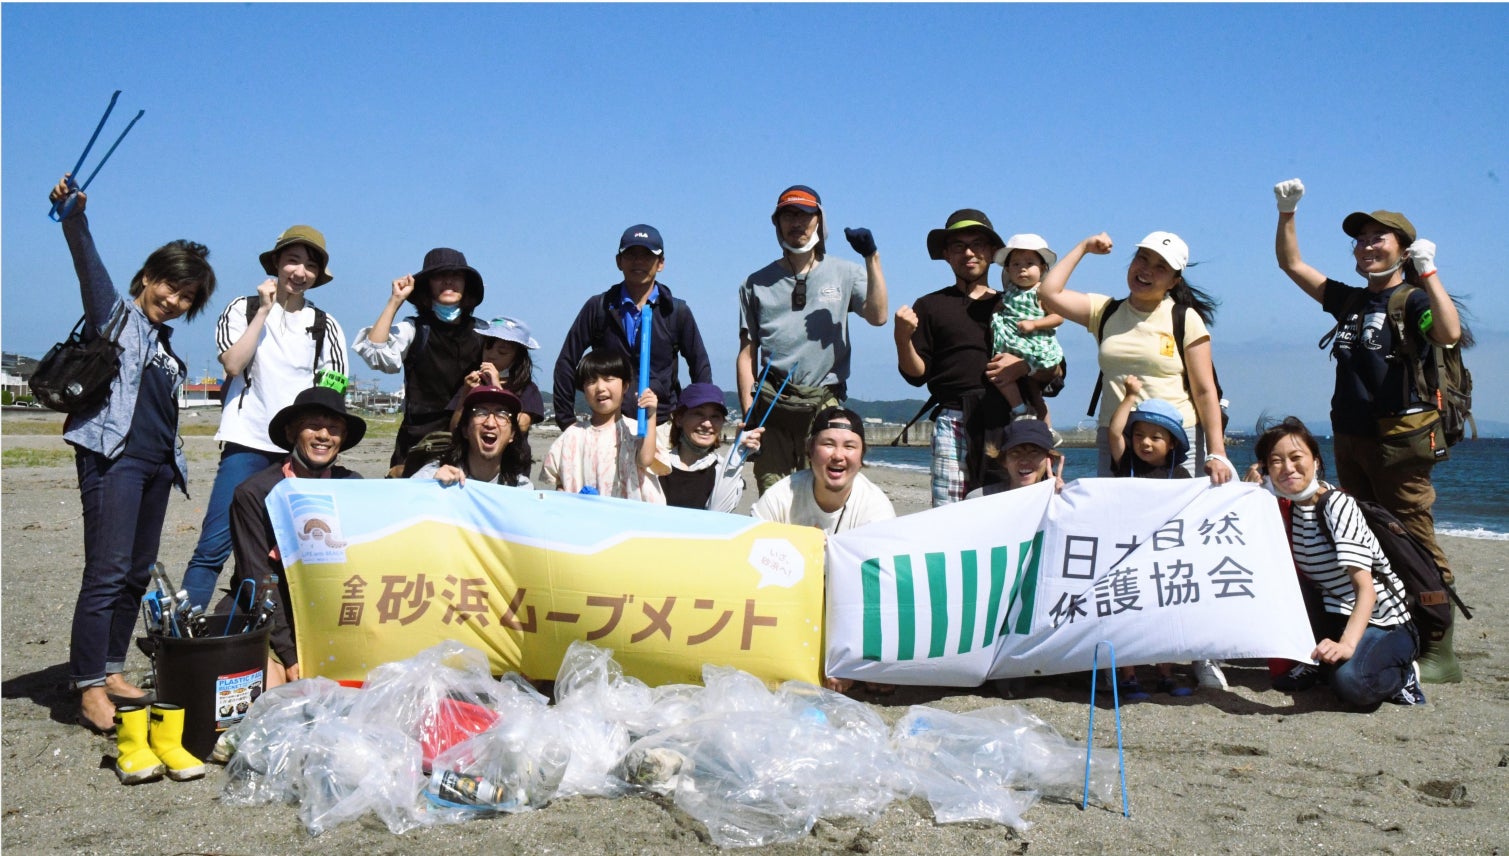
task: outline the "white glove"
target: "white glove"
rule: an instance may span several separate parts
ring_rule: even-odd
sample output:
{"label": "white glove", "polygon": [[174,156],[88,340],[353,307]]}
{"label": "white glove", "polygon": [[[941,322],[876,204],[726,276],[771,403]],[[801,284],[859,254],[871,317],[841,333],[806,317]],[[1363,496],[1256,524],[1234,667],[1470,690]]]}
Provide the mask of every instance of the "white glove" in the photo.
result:
{"label": "white glove", "polygon": [[1277,208],[1280,213],[1293,213],[1304,192],[1304,186],[1300,179],[1296,178],[1280,182],[1274,186],[1273,191],[1277,201]]}
{"label": "white glove", "polygon": [[1417,239],[1408,247],[1408,256],[1413,263],[1416,271],[1422,278],[1436,272],[1435,256],[1437,248],[1432,241],[1424,239]]}

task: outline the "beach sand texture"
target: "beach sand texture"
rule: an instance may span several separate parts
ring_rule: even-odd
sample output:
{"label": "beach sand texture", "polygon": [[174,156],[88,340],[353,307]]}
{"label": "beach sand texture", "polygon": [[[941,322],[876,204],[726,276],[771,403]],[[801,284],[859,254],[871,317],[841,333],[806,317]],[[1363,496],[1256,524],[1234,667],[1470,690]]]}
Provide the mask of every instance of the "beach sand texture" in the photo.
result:
{"label": "beach sand texture", "polygon": [[[1032,853],[1509,854],[1509,591],[1509,542],[1447,538],[1463,598],[1478,612],[1475,621],[1459,622],[1455,642],[1467,678],[1459,685],[1427,686],[1428,706],[1411,709],[1386,704],[1372,715],[1343,712],[1323,687],[1294,697],[1271,690],[1264,665],[1246,662],[1227,667],[1232,689],[1130,705],[1122,709],[1131,818],[1114,807],[1042,802],[1025,815],[1035,825],[1024,833],[988,825],[936,825],[923,798],[895,804],[874,825],[820,822],[810,837],[767,849],[780,853]],[[113,773],[114,743],[74,724],[76,701],[66,687],[69,626],[82,563],[82,530],[72,457],[58,436],[6,432],[3,491],[3,693],[0,839],[6,851],[21,854],[273,854],[314,852],[344,854],[685,854],[717,852],[700,826],[665,800],[646,797],[565,799],[535,812],[394,836],[372,816],[311,838],[290,806],[230,807],[218,800],[225,777],[218,767],[200,781],[121,787]],[[1022,699],[1004,700],[992,690],[903,688],[888,698],[859,695],[892,723],[914,703],[959,711],[1018,703],[1076,740],[1085,738],[1088,688],[1076,678],[1035,684]],[[218,453],[210,437],[188,437],[193,499],[174,495],[160,553],[175,580],[191,555]],[[925,474],[871,467],[867,474],[891,495],[900,514],[924,509],[929,501]],[[344,458],[346,464],[373,478],[384,471],[390,441],[376,438]],[[1096,720],[1096,757],[1114,757],[1114,719],[1105,707]],[[128,669],[139,675],[149,663],[133,650]],[[6,413],[5,426],[43,417]],[[550,438],[538,437],[537,460]]]}

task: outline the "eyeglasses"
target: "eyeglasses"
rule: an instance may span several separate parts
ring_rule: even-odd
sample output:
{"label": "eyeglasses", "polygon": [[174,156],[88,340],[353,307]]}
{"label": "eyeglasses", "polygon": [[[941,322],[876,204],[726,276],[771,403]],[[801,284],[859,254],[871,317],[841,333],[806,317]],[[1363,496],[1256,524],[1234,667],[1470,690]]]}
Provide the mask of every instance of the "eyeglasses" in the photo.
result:
{"label": "eyeglasses", "polygon": [[488,418],[494,418],[501,422],[509,419],[511,415],[509,411],[501,409],[479,408],[474,408],[471,414],[471,420],[479,423],[487,421]]}
{"label": "eyeglasses", "polygon": [[992,248],[991,244],[987,239],[977,238],[969,241],[957,240],[948,242],[945,246],[946,251],[951,254],[962,254],[966,249],[972,252],[977,256],[985,256]]}
{"label": "eyeglasses", "polygon": [[798,274],[795,278],[795,286],[792,293],[791,304],[792,311],[797,312],[803,311],[807,303],[807,274]]}
{"label": "eyeglasses", "polygon": [[1370,234],[1365,233],[1355,237],[1352,243],[1355,248],[1369,248],[1381,244],[1390,233],[1386,232]]}

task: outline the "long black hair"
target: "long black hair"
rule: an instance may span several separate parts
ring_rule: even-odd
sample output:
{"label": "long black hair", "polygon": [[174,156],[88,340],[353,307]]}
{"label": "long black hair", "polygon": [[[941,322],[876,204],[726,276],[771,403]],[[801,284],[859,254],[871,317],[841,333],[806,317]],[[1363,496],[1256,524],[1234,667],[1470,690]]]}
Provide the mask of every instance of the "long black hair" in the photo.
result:
{"label": "long black hair", "polygon": [[[509,413],[505,416],[511,428],[510,441],[501,453],[499,484],[505,486],[514,486],[521,476],[526,477],[532,468],[532,454],[527,434],[519,429],[516,414]],[[470,448],[465,432],[466,426],[472,423],[472,407],[463,411],[461,419],[452,431],[452,443],[440,462],[465,470],[465,464]]]}
{"label": "long black hair", "polygon": [[[1169,293],[1177,306],[1193,309],[1207,326],[1214,326],[1215,311],[1220,302],[1208,293],[1192,285],[1184,275],[1184,271],[1179,271],[1178,280]],[[1186,270],[1194,264],[1186,265]]]}

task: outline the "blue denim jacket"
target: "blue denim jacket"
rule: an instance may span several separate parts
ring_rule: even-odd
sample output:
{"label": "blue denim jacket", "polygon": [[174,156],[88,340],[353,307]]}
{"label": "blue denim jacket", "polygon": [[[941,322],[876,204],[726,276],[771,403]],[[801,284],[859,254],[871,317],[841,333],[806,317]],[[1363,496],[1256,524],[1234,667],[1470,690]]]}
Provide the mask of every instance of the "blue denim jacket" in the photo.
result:
{"label": "blue denim jacket", "polygon": [[[117,306],[124,303],[128,309],[127,321],[118,339],[121,348],[120,371],[112,381],[109,395],[93,410],[69,415],[65,423],[64,438],[69,444],[98,453],[113,461],[123,453],[133,420],[142,376],[159,343],[178,364],[182,373],[186,375],[186,367],[170,347],[171,327],[152,323],[136,303],[116,290],[97,252],[84,213],[78,212],[64,218],[62,224],[80,284],[86,324],[85,336],[96,336],[108,323]],[[177,486],[187,495],[187,465],[180,441],[174,453]],[[170,422],[177,424],[176,411]]]}

